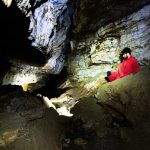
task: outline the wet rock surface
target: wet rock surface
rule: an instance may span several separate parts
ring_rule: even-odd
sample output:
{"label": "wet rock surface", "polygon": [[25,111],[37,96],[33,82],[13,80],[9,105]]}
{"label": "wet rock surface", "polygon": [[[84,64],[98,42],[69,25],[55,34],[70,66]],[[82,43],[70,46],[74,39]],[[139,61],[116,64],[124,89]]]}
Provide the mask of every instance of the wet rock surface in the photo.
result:
{"label": "wet rock surface", "polygon": [[[12,11],[7,11],[1,21],[2,29],[1,44],[4,45],[6,50],[5,55],[9,52],[9,56],[15,56],[17,52],[23,55],[22,50],[22,46],[26,56],[22,56],[22,58],[32,59],[38,63],[42,60],[48,60],[47,63],[43,61],[42,66],[34,65],[20,61],[15,60],[10,62],[5,68],[2,62],[2,67],[9,70],[5,76],[0,78],[3,84],[16,84],[21,86],[7,85],[0,86],[0,149],[5,150],[36,150],[40,149],[51,150],[89,150],[93,149],[98,150],[149,150],[150,128],[150,116],[149,112],[150,106],[149,100],[150,82],[149,75],[150,71],[149,66],[150,62],[149,45],[149,20],[150,16],[149,9],[149,1],[145,0],[141,2],[133,0],[131,1],[98,1],[100,2],[85,0],[81,1],[75,15],[73,17],[74,9],[74,1],[69,1],[65,0],[59,1],[55,0],[43,1],[35,1],[30,5],[31,1],[21,0],[12,3],[10,10],[19,7],[26,17],[30,16],[30,28],[29,25],[29,18],[21,21],[28,24],[18,24],[17,17],[22,18],[18,10],[12,15],[16,16],[7,22],[3,22]],[[138,74],[133,74],[108,84],[103,78],[107,70],[117,68],[119,63],[118,55],[121,49],[126,46],[130,47],[142,66],[142,70]],[[59,74],[64,65],[65,55],[68,49],[71,53],[68,57],[67,67],[70,75],[64,84],[59,88],[52,84],[52,79],[47,88],[39,89],[45,85],[50,73],[55,74]],[[72,16],[75,22],[74,34],[82,33],[87,33],[86,36],[80,36],[80,40],[74,35],[71,42],[68,34],[70,30],[71,20]],[[50,103],[52,108],[47,108],[44,104],[43,99]],[[24,30],[18,34],[15,33],[16,29],[22,30],[22,25]],[[89,35],[86,31],[97,31]],[[73,5],[72,8],[67,7],[69,3]],[[0,6],[2,11],[6,12],[6,9]],[[34,48],[31,50],[28,44],[31,44]],[[24,36],[22,40],[20,39],[22,32]],[[27,39],[31,42],[23,44]],[[60,92],[53,91],[60,88]],[[7,28],[9,35],[5,34]],[[25,32],[29,29],[29,35]],[[69,117],[64,116],[66,112]],[[90,10],[95,10],[92,14]],[[78,19],[76,21],[76,14]],[[14,23],[17,22],[18,26]]]}
{"label": "wet rock surface", "polygon": [[[2,86],[0,90],[0,119],[1,117],[0,126],[0,148],[5,150],[14,149],[33,149],[37,150],[42,148],[55,150],[75,150],[79,149],[88,150],[92,149],[99,150],[99,149],[106,150],[121,150],[119,149],[128,150],[142,150],[140,149],[149,150],[149,144],[150,132],[149,127],[150,123],[149,112],[149,92],[150,88],[149,79],[149,67],[146,67],[136,74],[128,76],[110,83],[104,83],[100,88],[95,91],[95,96],[79,86],[75,88],[74,83],[68,82],[59,87],[64,88],[68,87],[65,93],[58,97],[50,100],[58,107],[64,106],[70,108],[70,112],[74,116],[67,117],[62,114],[59,116],[57,112],[52,108],[45,108],[43,101],[40,97],[33,96],[32,93],[23,92],[22,87],[14,86]],[[74,101],[78,102],[71,107]],[[121,92],[117,92],[118,89]]]}
{"label": "wet rock surface", "polygon": [[103,84],[97,91],[95,97],[86,96],[78,100],[80,101],[71,109],[71,113],[73,113],[73,119],[67,130],[66,139],[63,146],[65,150],[74,149],[86,149],[88,150],[93,148],[97,150],[99,149],[106,150],[118,150],[122,149],[126,150],[137,149],[143,149],[148,150],[149,144],[150,133],[149,126],[150,122],[149,113],[149,92],[150,88],[149,79],[149,67],[146,67],[137,74],[127,76],[127,77],[108,83]]}
{"label": "wet rock surface", "polygon": [[5,150],[13,150],[11,149],[20,150],[32,150],[43,149],[43,147],[47,150],[57,150],[61,149],[61,141],[63,137],[63,129],[60,124],[59,121],[60,121],[59,116],[54,109],[46,109],[41,99],[37,97],[31,95],[22,91],[22,89],[18,90],[18,86],[16,89],[12,86],[9,87],[7,86],[3,87],[3,91],[7,90],[7,93],[1,93],[0,98],[0,132],[0,149]]}

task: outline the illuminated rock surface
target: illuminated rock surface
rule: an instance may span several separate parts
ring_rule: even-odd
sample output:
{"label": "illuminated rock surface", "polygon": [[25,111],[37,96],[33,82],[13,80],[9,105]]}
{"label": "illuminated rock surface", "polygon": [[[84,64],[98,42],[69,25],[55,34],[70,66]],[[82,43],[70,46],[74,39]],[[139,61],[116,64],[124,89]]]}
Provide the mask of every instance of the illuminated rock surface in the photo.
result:
{"label": "illuminated rock surface", "polygon": [[[63,105],[69,107],[70,103],[76,100],[76,105],[71,109],[72,117],[59,116],[57,112],[52,108],[45,108],[43,101],[39,96],[33,96],[29,93],[23,92],[21,87],[13,86],[2,86],[0,90],[0,115],[1,119],[0,124],[1,125],[0,132],[0,149],[4,149],[8,150],[13,148],[17,150],[29,149],[36,149],[44,147],[47,150],[51,149],[54,150],[71,150],[84,149],[89,150],[93,148],[96,150],[102,149],[109,150],[118,150],[122,149],[127,150],[135,149],[139,150],[143,149],[146,150],[149,145],[150,132],[149,127],[150,121],[149,114],[150,102],[149,104],[150,76],[149,77],[150,67],[146,67],[137,74],[128,76],[110,83],[103,84],[100,88],[95,91],[95,96],[91,93],[89,93],[81,87],[75,88],[68,85],[69,89],[63,95],[58,98],[52,99],[52,103],[58,108]],[[67,101],[66,95],[70,96],[70,101]]]}
{"label": "illuminated rock surface", "polygon": [[147,5],[140,10],[122,19],[109,24],[98,29],[96,33],[92,35],[79,41],[74,40],[74,46],[75,50],[73,52],[68,58],[68,71],[72,74],[74,79],[79,82],[82,82],[85,87],[89,90],[96,88],[99,84],[101,79],[105,78],[107,70],[113,70],[117,68],[120,62],[119,59],[119,54],[121,50],[125,47],[130,47],[133,55],[137,58],[139,62],[142,67],[146,66],[150,64],[150,38],[149,40],[150,28],[149,22],[150,16],[150,5]]}
{"label": "illuminated rock surface", "polygon": [[[0,85],[0,149],[5,150],[15,149],[16,150],[36,150],[40,149],[51,150],[131,150],[149,150],[150,145],[149,141],[150,137],[150,122],[149,113],[150,105],[149,100],[150,82],[150,51],[149,53],[150,45],[150,26],[149,22],[150,16],[150,9],[149,0],[138,1],[134,0],[130,1],[121,1],[85,0],[81,1],[67,0],[31,1],[24,0],[18,1],[13,1],[9,8],[0,4],[0,16],[1,20],[0,29],[1,34],[0,39],[1,51],[5,54],[0,56],[0,83],[4,85]],[[104,79],[107,70],[118,68],[119,62],[118,56],[121,49],[126,46],[130,47],[133,51],[133,55],[139,60],[142,70],[136,74],[108,83]],[[5,2],[8,7],[7,1]]]}

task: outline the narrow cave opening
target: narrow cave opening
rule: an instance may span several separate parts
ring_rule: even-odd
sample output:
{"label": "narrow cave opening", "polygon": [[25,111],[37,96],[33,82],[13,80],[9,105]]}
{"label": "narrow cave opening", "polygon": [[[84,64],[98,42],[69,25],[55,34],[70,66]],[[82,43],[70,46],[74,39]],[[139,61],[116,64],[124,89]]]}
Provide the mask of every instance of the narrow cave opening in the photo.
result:
{"label": "narrow cave opening", "polygon": [[41,65],[45,63],[46,59],[42,52],[31,46],[31,42],[28,38],[29,34],[29,30],[28,32],[30,22],[30,18],[25,16],[21,11],[16,5],[14,1],[13,1],[11,6],[8,9],[2,2],[1,0],[0,5],[0,35],[1,55],[1,57],[5,58],[5,60],[14,59],[18,59],[30,64],[35,65]]}
{"label": "narrow cave opening", "polygon": [[60,73],[58,74],[52,74],[48,75],[48,79],[45,85],[41,88],[37,89],[30,93],[34,95],[40,94],[44,96],[46,96],[50,99],[52,98],[56,98],[60,96],[61,94],[65,93],[65,91],[69,88],[64,88],[62,89],[58,87],[62,85],[60,84],[64,84],[62,83],[66,81],[64,80],[67,80],[68,76],[68,73],[66,68],[64,67]]}
{"label": "narrow cave opening", "polygon": [[[30,21],[30,17],[26,17],[22,12],[17,6],[15,1],[12,1],[12,3],[8,9],[5,5],[4,5],[2,1],[0,1],[0,43],[1,47],[0,52],[1,52],[0,59],[0,66],[1,84],[2,84],[5,73],[10,70],[12,63],[10,63],[10,60],[18,60],[26,64],[37,67],[42,67],[47,61],[47,56],[35,47],[31,46],[31,42],[28,38],[30,34],[29,27]],[[68,74],[66,69],[65,66],[59,74],[49,74],[47,78],[48,78],[46,85],[41,88],[37,89],[31,93],[35,96],[38,92],[45,96],[48,96],[49,98],[56,97],[60,96],[63,92],[63,90],[61,90],[57,89],[60,84],[66,79]],[[14,90],[16,86],[17,85],[13,85],[9,84],[8,87],[8,92],[11,85]],[[35,9],[40,6],[43,2],[39,2],[34,9]],[[4,88],[6,92],[7,89],[7,85]],[[32,74],[32,72],[29,73]]]}

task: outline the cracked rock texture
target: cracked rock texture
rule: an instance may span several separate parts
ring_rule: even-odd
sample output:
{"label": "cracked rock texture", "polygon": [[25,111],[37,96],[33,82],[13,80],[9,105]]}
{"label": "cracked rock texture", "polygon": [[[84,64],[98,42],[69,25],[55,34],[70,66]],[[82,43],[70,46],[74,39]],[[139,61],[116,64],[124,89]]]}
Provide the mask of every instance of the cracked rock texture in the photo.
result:
{"label": "cracked rock texture", "polygon": [[149,37],[150,31],[150,25],[149,21],[150,17],[150,4],[142,8],[136,12],[121,19],[100,28],[96,32],[91,35],[91,34],[79,41],[75,39],[72,39],[72,44],[74,48],[73,52],[69,55],[68,60],[68,70],[74,79],[79,82],[82,82],[85,88],[89,90],[97,87],[102,82],[99,80],[103,79],[107,71],[117,69],[119,64],[119,54],[121,50],[125,47],[130,47],[133,55],[137,58],[141,66],[144,67],[150,64],[150,35]]}

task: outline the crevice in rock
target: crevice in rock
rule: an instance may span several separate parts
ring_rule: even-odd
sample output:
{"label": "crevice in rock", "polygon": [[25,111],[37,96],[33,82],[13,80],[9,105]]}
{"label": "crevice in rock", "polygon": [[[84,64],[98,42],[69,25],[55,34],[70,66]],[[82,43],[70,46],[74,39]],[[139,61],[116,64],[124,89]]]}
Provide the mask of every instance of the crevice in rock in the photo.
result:
{"label": "crevice in rock", "polygon": [[98,102],[96,103],[102,107],[102,108],[108,112],[110,112],[110,115],[112,115],[112,123],[108,126],[111,127],[131,127],[129,128],[133,127],[133,124],[129,121],[125,115],[126,114],[124,114],[120,112],[115,108],[110,105],[101,103],[102,102]]}
{"label": "crevice in rock", "polygon": [[28,38],[29,35],[28,30],[30,21],[28,17],[27,19],[24,14],[19,10],[14,2],[13,2],[10,8],[9,9],[2,5],[0,9],[0,16],[1,20],[0,29],[1,36],[0,37],[1,52],[3,52],[3,57],[5,57],[11,59],[18,59],[30,64],[35,65],[40,65],[45,63],[45,56],[39,51],[36,48],[32,47],[30,42]]}
{"label": "crevice in rock", "polygon": [[39,93],[43,95],[43,96],[47,96],[49,99],[55,97],[53,98],[58,97],[62,94],[66,92],[65,91],[69,88],[60,89],[59,86],[67,79],[68,75],[66,68],[63,68],[63,69],[60,74],[56,75],[54,73],[54,75],[52,74],[48,75],[48,80],[45,85],[46,86],[44,86],[41,88],[35,90],[31,92],[34,95],[39,94]]}

